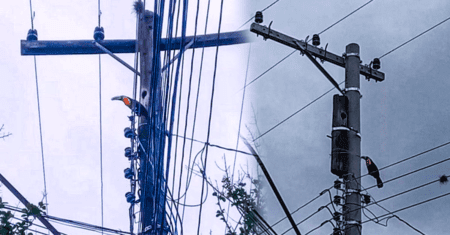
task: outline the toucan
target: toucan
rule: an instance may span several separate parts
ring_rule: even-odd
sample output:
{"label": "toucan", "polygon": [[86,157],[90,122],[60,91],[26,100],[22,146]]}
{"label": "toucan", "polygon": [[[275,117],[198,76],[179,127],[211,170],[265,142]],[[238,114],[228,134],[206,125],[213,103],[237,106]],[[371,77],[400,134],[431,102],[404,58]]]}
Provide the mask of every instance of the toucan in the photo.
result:
{"label": "toucan", "polygon": [[148,118],[148,113],[146,109],[142,104],[135,100],[129,97],[125,96],[116,96],[111,99],[113,100],[118,100],[123,101],[125,105],[129,107],[137,116],[143,116]]}
{"label": "toucan", "polygon": [[372,160],[372,159],[366,156],[362,156],[361,158],[362,158],[365,160],[368,171],[368,174],[372,176],[377,180],[377,184],[378,188],[382,188],[383,187],[383,183],[380,177],[378,168]]}

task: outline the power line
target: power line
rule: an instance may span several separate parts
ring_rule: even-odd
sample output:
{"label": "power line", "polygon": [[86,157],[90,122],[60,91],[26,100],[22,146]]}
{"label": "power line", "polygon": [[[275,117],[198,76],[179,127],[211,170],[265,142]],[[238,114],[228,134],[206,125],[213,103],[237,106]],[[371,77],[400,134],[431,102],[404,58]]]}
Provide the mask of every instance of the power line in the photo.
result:
{"label": "power line", "polygon": [[[296,49],[294,50],[279,61],[273,65],[268,69],[254,79],[248,84],[245,86],[247,86],[254,82],[268,72],[279,64],[286,59],[292,55],[298,50]],[[325,32],[333,27],[348,17],[361,9],[374,0],[370,0],[370,1],[361,6],[347,15],[331,25],[325,29],[320,32],[319,34],[321,34]],[[253,19],[252,17],[249,21]],[[312,40],[311,38],[309,41]],[[274,4],[273,2],[272,6]],[[270,4],[269,8],[271,6]],[[248,21],[246,22],[247,24],[248,22]]]}
{"label": "power line", "polygon": [[[101,76],[101,54],[99,54],[99,132],[100,152],[100,173],[101,193],[101,226],[103,227],[104,225],[104,212],[103,197],[104,199],[103,192],[103,168],[102,147],[102,94],[101,89],[102,91]],[[98,0],[98,27],[100,27],[101,23],[101,15],[100,0]],[[102,230],[102,235],[103,233],[103,229]]]}
{"label": "power line", "polygon": [[[379,169],[379,171],[383,170],[398,164],[403,162],[414,158],[420,156],[424,154],[435,150],[450,144],[450,141],[445,143],[427,150],[426,150],[422,152],[407,158],[401,160],[388,165]],[[370,174],[366,174],[356,178],[358,179],[366,176]]]}
{"label": "power line", "polygon": [[[377,201],[376,203],[379,203],[393,198],[401,195],[415,190],[429,185],[435,183],[439,181],[439,179],[437,180],[431,181],[429,182],[418,186],[401,192],[387,197]],[[370,204],[369,204],[364,207],[367,207],[371,205],[375,204],[375,202]]]}
{"label": "power line", "polygon": [[[297,114],[302,111],[309,106],[317,101],[324,96],[329,93],[336,88],[334,87],[332,88],[321,95],[317,98],[312,101],[286,118],[271,128],[262,134],[258,137],[253,140],[254,141],[255,141],[268,133],[283,123]],[[344,82],[339,83],[339,85],[340,85],[345,82],[343,81]]]}
{"label": "power line", "polygon": [[[236,162],[239,144],[241,129],[242,116],[243,112],[245,97],[245,93],[246,89],[244,88],[241,105],[239,121],[238,128],[238,132],[236,144],[236,150],[233,163],[233,166],[231,178],[231,183],[235,182],[234,181],[234,177]],[[249,44],[249,49],[247,62],[245,78],[244,81],[244,83],[245,85],[248,77],[249,62],[250,60],[251,50],[251,44]],[[228,211],[230,207],[230,203],[228,203],[227,210]],[[229,213],[228,212],[226,220],[228,221],[229,215]]]}
{"label": "power line", "polygon": [[[211,125],[212,116],[215,86],[217,68],[219,45],[217,45],[216,50],[215,57],[215,61],[213,77],[212,86],[211,96],[210,107],[209,118],[208,122],[207,141],[205,142],[209,142]],[[220,38],[220,34],[223,12],[223,0],[221,0],[220,14],[219,16],[218,37],[218,41]],[[208,153],[208,144],[205,149],[205,159],[203,171],[203,174],[207,173],[206,172]],[[202,209],[202,205],[200,205],[199,214],[199,218],[197,232],[198,234],[200,231],[201,219]],[[203,176],[201,194],[201,198],[203,197],[205,181],[204,177]]]}
{"label": "power line", "polygon": [[[197,115],[198,106],[199,96],[201,85],[201,79],[203,67],[205,44],[203,44],[202,51],[200,66],[199,71],[198,85],[197,90],[195,107],[194,109],[193,126],[192,130],[191,139],[193,139],[194,138],[195,130]],[[210,4],[210,0],[208,0],[206,15],[205,23],[205,27],[204,34],[206,34],[207,30],[209,16]],[[188,169],[190,168],[192,153],[193,146],[193,142],[191,142],[188,163]],[[187,194],[187,190],[185,194],[186,194],[183,203],[186,204]],[[185,206],[184,208],[183,206],[182,219],[184,219]],[[186,187],[188,186],[188,182],[186,179]]]}
{"label": "power line", "polygon": [[[260,11],[263,12],[274,5],[275,4],[279,1],[281,0],[277,0],[273,2],[266,7],[262,10]],[[238,30],[248,23],[253,19],[256,17],[254,16],[253,16],[249,19],[236,30]]]}
{"label": "power line", "polygon": [[251,81],[242,88],[243,89],[244,89],[251,84],[257,80],[268,72],[282,62],[296,52],[297,51],[296,49],[289,54],[273,65],[268,69]]}
{"label": "power line", "polygon": [[101,218],[102,228],[104,225],[104,219],[103,196],[103,171],[102,146],[102,106],[101,91],[102,87],[101,82],[101,55],[99,55],[99,121],[100,127],[99,125],[100,139],[100,171],[101,191]]}
{"label": "power line", "polygon": [[423,201],[420,202],[403,208],[397,210],[390,213],[385,214],[377,217],[377,218],[370,219],[363,222],[360,224],[363,224],[367,222],[369,222],[373,220],[381,218],[391,214],[392,213],[400,212],[401,211],[412,208],[413,207],[426,203],[440,198],[443,197],[450,195],[450,193],[446,193],[436,197]]}
{"label": "power line", "polygon": [[358,8],[353,11],[336,22],[325,29],[319,33],[317,34],[319,35],[323,33],[333,27],[353,14],[363,8],[367,5],[373,1],[374,0],[371,0],[367,2]]}
{"label": "power line", "polygon": [[[333,186],[323,191],[317,196],[306,203],[299,207],[295,210],[292,213],[291,211],[291,215],[292,215],[297,212],[301,209],[305,207],[311,203],[316,200],[323,195],[325,191],[330,189],[334,187]],[[271,225],[271,227],[273,227],[275,226],[287,218],[286,216],[284,217],[278,221]],[[317,210],[315,213],[312,214],[314,214],[318,212]],[[300,223],[304,222],[302,221],[300,222],[298,223]],[[312,216],[311,214],[309,217]]]}
{"label": "power line", "polygon": [[29,2],[30,7],[30,11],[31,25],[33,31],[34,29],[34,14],[32,10],[32,4],[31,0]]}
{"label": "power line", "polygon": [[[384,184],[385,184],[389,182],[393,181],[406,176],[420,171],[428,168],[442,163],[446,161],[450,160],[450,158],[447,158],[443,160],[429,165],[418,169],[414,171],[406,173],[406,174],[401,175],[397,177],[395,177],[384,182]],[[377,186],[378,185],[375,185],[368,187],[367,190],[373,188]]]}
{"label": "power line", "polygon": [[449,17],[435,25],[423,32],[409,40],[400,45],[388,52],[379,57],[380,59],[385,56],[391,53],[407,44],[412,41],[418,38],[428,32],[440,25],[449,20],[450,18],[450,17]]}
{"label": "power line", "polygon": [[[378,203],[382,201],[379,201],[375,200],[375,198],[371,195],[368,192],[366,188],[365,188],[353,177],[356,183],[365,191],[366,191],[369,196],[373,198],[374,202],[370,205],[375,204],[387,212],[389,212],[394,217],[395,217],[407,225],[411,228],[420,233],[423,235],[426,235],[419,230],[411,225],[401,218],[385,208]],[[368,204],[364,207],[361,208],[369,211],[373,215],[376,217],[371,211],[367,209]],[[429,184],[426,184],[421,186],[410,190],[405,191],[405,192],[414,190],[418,188],[422,187]],[[383,225],[378,222],[374,222],[381,225]],[[346,214],[350,213],[351,212],[347,212]],[[387,225],[387,220],[386,222],[386,227]],[[365,216],[369,218],[367,215]],[[356,210],[351,210],[354,211]],[[402,192],[401,194],[403,194]],[[398,195],[400,195],[399,193]],[[364,214],[364,210],[363,211]]]}
{"label": "power line", "polygon": [[[48,203],[47,192],[46,181],[45,166],[45,162],[43,146],[42,128],[41,115],[40,108],[39,89],[38,82],[37,67],[36,56],[34,56],[34,66],[35,72],[36,88],[37,100],[38,112],[39,126],[40,138],[42,162],[43,171],[44,189],[44,194],[46,207],[46,211],[48,214]],[[30,1],[30,11],[31,19],[32,31],[34,28],[34,13],[32,10],[32,5],[31,0]]]}

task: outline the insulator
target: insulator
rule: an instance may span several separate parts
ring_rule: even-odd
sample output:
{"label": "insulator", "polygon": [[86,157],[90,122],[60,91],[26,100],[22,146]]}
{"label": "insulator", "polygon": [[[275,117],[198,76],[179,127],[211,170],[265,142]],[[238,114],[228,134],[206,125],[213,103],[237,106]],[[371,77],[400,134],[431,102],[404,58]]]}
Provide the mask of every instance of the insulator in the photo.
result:
{"label": "insulator", "polygon": [[132,169],[128,168],[127,167],[124,171],[125,177],[127,179],[132,179],[134,175],[134,173]]}
{"label": "insulator", "polygon": [[134,194],[130,193],[132,192],[127,192],[125,195],[126,199],[128,203],[135,203],[135,198]]}
{"label": "insulator", "polygon": [[28,32],[27,37],[27,41],[34,41],[38,40],[38,34],[36,29],[30,29]]}
{"label": "insulator", "polygon": [[341,189],[341,186],[342,182],[338,180],[335,180],[334,183],[334,188],[337,189]]}
{"label": "insulator", "polygon": [[381,63],[379,58],[374,58],[373,62],[372,63],[372,68],[377,70],[381,68]]}
{"label": "insulator", "polygon": [[258,24],[263,22],[263,15],[261,11],[257,11],[255,15],[255,22],[258,23]]}
{"label": "insulator", "polygon": [[125,150],[125,156],[129,158],[131,157],[132,153],[132,148],[130,147],[126,147]]}
{"label": "insulator", "polygon": [[135,134],[133,132],[130,127],[126,127],[124,130],[124,136],[127,138],[134,138]]}
{"label": "insulator", "polygon": [[341,216],[342,214],[338,212],[334,212],[333,219],[334,220],[338,222],[342,221],[341,220]]}
{"label": "insulator", "polygon": [[370,195],[362,195],[363,197],[363,201],[365,204],[369,204],[371,202]]}
{"label": "insulator", "polygon": [[341,235],[342,234],[340,229],[338,228],[333,228],[333,235]]}
{"label": "insulator", "polygon": [[341,204],[341,200],[343,198],[337,195],[335,196],[334,197],[333,203],[337,205],[340,205]]}
{"label": "insulator", "polygon": [[312,40],[313,42],[311,43],[315,46],[319,46],[320,44],[320,38],[318,34],[314,34]]}
{"label": "insulator", "polygon": [[105,36],[104,34],[104,30],[103,27],[99,27],[97,26],[94,31],[94,39],[97,41],[103,40]]}

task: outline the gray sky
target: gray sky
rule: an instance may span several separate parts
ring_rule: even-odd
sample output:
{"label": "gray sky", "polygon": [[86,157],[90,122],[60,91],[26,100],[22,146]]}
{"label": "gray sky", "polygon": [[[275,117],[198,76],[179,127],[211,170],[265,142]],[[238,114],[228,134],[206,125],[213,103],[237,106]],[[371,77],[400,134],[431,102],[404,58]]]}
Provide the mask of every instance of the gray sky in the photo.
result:
{"label": "gray sky", "polygon": [[[101,225],[100,200],[98,60],[96,56],[39,56],[37,62],[49,209],[51,215]],[[449,141],[446,134],[449,130],[445,122],[450,113],[448,101],[449,47],[447,42],[450,26],[447,22],[382,59],[381,68],[387,79],[382,83],[368,82],[361,76],[361,118],[362,154],[372,157],[379,168]],[[0,172],[30,201],[35,203],[42,199],[43,183],[33,57],[20,55],[20,40],[25,38],[30,25],[29,1],[6,3],[0,10],[0,29],[5,33],[0,47],[2,52],[0,71],[2,75],[0,123],[13,135],[0,142],[3,157]],[[260,153],[291,212],[318,195],[321,191],[331,186],[336,177],[330,173],[330,140],[326,136],[331,134],[332,93],[327,95],[258,141]],[[328,42],[328,50],[340,56],[348,43],[359,43],[362,62],[366,64],[448,17],[450,6],[446,0],[414,1],[374,1],[321,35],[322,47]],[[129,182],[123,178],[123,169],[130,166],[123,154],[123,150],[130,142],[123,137],[123,128],[129,125],[127,117],[129,110],[118,102],[111,102],[110,98],[117,95],[132,95],[132,72],[104,54],[102,60],[103,169],[104,185],[104,223],[106,227],[128,231],[128,205],[124,196],[129,190]],[[254,132],[264,132],[332,87],[307,58],[296,53],[247,88],[242,131],[243,136],[249,136],[245,124]],[[221,47],[219,54],[211,138],[212,143],[234,148],[236,143],[240,107],[249,49],[248,45]],[[303,1],[281,0],[264,12],[264,26],[272,22],[273,29],[300,39],[323,30],[366,2],[353,0],[341,1]],[[58,1],[33,1],[33,9],[36,13],[35,24],[41,40],[61,40],[92,39],[97,20],[97,1],[62,2]],[[450,229],[446,217],[448,201],[446,197],[396,214],[425,234],[444,234]],[[135,17],[132,13],[132,1],[102,1],[102,25],[105,29],[105,39],[135,39]],[[256,42],[252,43],[248,79],[253,79],[293,50],[282,45],[256,36]],[[378,200],[428,182],[448,173],[448,163],[444,163],[389,183],[381,189],[370,189],[369,193]],[[225,1],[222,31],[234,31],[258,10],[262,10],[273,1]],[[206,49],[196,138],[205,141],[215,50]],[[448,192],[448,185],[434,184],[381,203],[387,209],[392,211]],[[381,178],[387,180],[427,165],[447,158],[445,147],[380,172]],[[399,220],[391,219],[386,228],[371,222],[363,225],[363,234],[413,234],[417,233]],[[211,196],[203,209],[202,234],[223,234],[223,224],[215,216],[215,202]],[[221,166],[224,153],[229,163],[235,158],[233,153],[210,148],[208,174],[212,180],[220,180],[222,175],[215,163]],[[294,215],[295,221],[300,221],[330,201],[326,194]],[[272,192],[268,191],[267,219],[270,225],[282,217],[281,207],[275,203]],[[322,211],[298,227],[303,234],[330,218],[328,211]],[[186,210],[185,234],[195,234],[198,217],[198,208]],[[217,32],[220,1],[212,1],[208,32]],[[199,203],[200,179],[194,177],[187,203]],[[344,69],[325,62],[324,66],[338,82],[344,81]],[[190,3],[188,35],[192,35],[196,1]],[[2,198],[16,206],[17,201],[6,188],[0,187]],[[204,31],[206,1],[202,0],[199,33]],[[68,234],[90,234],[84,231],[56,225],[58,229]],[[238,165],[252,165],[252,158],[238,154]],[[314,234],[330,234],[333,228],[328,223]],[[194,77],[198,76],[200,50],[196,50]],[[286,221],[274,227],[280,234],[289,227]],[[362,179],[364,188],[376,183],[370,176]],[[373,205],[370,210],[378,216],[386,213]],[[133,54],[119,56],[133,65]],[[184,80],[182,97],[186,98],[187,80]],[[186,55],[185,66],[190,64],[190,51]],[[195,144],[193,152],[197,153],[203,146]],[[182,114],[180,126],[185,126]],[[154,9],[151,2],[146,9]],[[247,151],[241,142],[240,149]],[[189,69],[184,69],[187,78]],[[363,165],[362,174],[367,172]]]}
{"label": "gray sky", "polygon": [[[369,82],[361,76],[361,113],[362,155],[371,156],[379,168],[439,145],[448,142],[448,126],[445,121],[450,113],[448,98],[449,51],[448,40],[450,25],[446,22],[423,36],[381,59],[381,69],[386,75],[386,81],[379,83]],[[332,93],[324,97],[263,137],[260,142],[260,152],[291,211],[317,196],[323,190],[331,186],[336,177],[330,171],[331,140],[325,136],[331,135]],[[321,35],[321,46],[328,44],[328,50],[339,55],[345,52],[345,46],[351,43],[359,44],[363,64],[369,64],[372,59],[380,56],[450,16],[448,1],[374,1]],[[257,92],[257,120],[262,133],[327,91],[333,86],[308,59],[296,53],[248,87]],[[323,30],[368,1],[287,1],[281,1],[263,13],[266,26],[273,20],[271,28],[301,40]],[[445,197],[434,201],[396,214],[426,234],[446,234],[449,229],[445,218],[449,197]],[[448,161],[436,166],[385,184],[382,189],[374,188],[369,190],[370,194],[378,200],[437,179],[439,175],[448,174]],[[288,54],[293,50],[271,40],[265,41],[261,38],[252,47],[251,69],[250,79],[254,78]],[[436,183],[426,187],[380,203],[386,209],[393,211],[448,192],[448,186]],[[381,178],[387,180],[447,158],[448,146],[382,171]],[[363,225],[363,234],[418,234],[402,222],[391,218],[386,228],[371,222]],[[299,222],[330,201],[326,194],[295,214],[294,219]],[[325,209],[300,225],[300,232],[305,233],[331,217]],[[272,223],[282,217],[281,207],[271,203],[267,208],[268,220]],[[324,67],[339,82],[344,81],[344,69],[324,62]],[[329,234],[333,231],[330,223],[311,234]],[[371,177],[366,177],[361,180],[364,187],[372,186],[376,181]],[[378,216],[387,213],[377,206],[370,206],[370,210]],[[276,231],[285,231],[289,224],[285,221],[284,225],[276,225]],[[362,175],[367,173],[366,167],[362,164]],[[255,8],[261,9],[266,2]]]}

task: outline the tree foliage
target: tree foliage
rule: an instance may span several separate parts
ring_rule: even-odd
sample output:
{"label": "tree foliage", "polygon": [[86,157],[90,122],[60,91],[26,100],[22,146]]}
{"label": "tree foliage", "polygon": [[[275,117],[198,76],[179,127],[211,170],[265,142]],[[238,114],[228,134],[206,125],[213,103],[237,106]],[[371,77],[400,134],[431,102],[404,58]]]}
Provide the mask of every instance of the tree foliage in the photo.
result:
{"label": "tree foliage", "polygon": [[[43,202],[38,202],[38,206],[31,204],[26,208],[20,211],[21,215],[20,214],[21,219],[15,217],[14,213],[4,207],[9,203],[3,201],[0,196],[0,235],[34,235],[30,232],[27,232],[29,228],[33,225],[34,220],[36,216],[42,214],[46,207]],[[16,218],[19,222],[14,223],[12,218]]]}
{"label": "tree foliage", "polygon": [[[256,226],[257,220],[255,213],[255,211],[261,211],[263,202],[261,199],[261,185],[259,179],[253,179],[250,174],[246,173],[239,176],[237,181],[232,181],[230,176],[228,173],[228,168],[226,167],[225,174],[221,181],[221,186],[215,186],[212,195],[217,198],[218,209],[216,212],[216,216],[226,224],[226,231],[225,235],[243,235],[256,234],[258,231]],[[224,210],[224,205],[229,201],[231,208],[235,208],[239,212],[241,216],[239,220],[235,221],[229,216],[229,211]]]}

